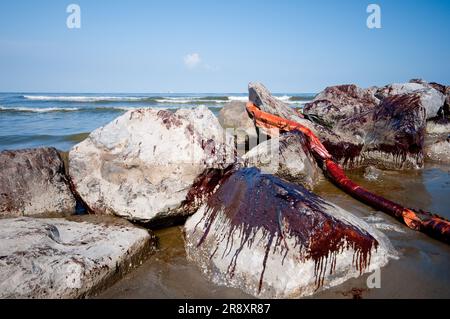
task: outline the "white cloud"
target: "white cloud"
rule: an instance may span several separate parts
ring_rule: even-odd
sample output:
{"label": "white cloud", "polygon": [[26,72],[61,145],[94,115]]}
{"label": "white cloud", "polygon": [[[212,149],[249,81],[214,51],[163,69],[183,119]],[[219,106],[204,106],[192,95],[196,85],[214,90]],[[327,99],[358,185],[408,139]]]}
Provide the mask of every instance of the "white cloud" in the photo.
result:
{"label": "white cloud", "polygon": [[184,56],[184,63],[188,68],[192,69],[198,66],[201,62],[201,58],[199,54],[197,53],[194,53]]}

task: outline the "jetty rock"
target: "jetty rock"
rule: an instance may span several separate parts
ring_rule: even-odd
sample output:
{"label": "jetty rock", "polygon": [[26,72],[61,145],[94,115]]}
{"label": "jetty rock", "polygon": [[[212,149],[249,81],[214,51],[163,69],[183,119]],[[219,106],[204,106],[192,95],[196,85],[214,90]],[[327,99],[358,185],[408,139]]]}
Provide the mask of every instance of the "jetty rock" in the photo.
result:
{"label": "jetty rock", "polygon": [[416,93],[411,94],[393,95],[382,100],[381,104],[371,112],[351,117],[337,123],[334,131],[339,132],[343,131],[354,135],[360,144],[349,152],[343,152],[338,148],[337,154],[334,147],[327,142],[323,143],[331,153],[347,167],[358,167],[371,165],[383,169],[418,169],[423,167],[424,159],[423,151],[426,128],[426,109],[422,104],[420,95]]}
{"label": "jetty rock", "polygon": [[444,94],[435,88],[439,88],[437,83],[433,86],[429,84],[424,82],[420,83],[410,83],[398,83],[390,84],[384,87],[379,89],[375,94],[381,100],[387,97],[390,97],[394,95],[399,95],[413,93],[418,95],[422,104],[426,110],[426,118],[430,119],[437,116],[439,110],[444,106],[446,98]]}
{"label": "jetty rock", "polygon": [[263,142],[249,151],[242,157],[243,161],[247,167],[258,167],[263,173],[272,174],[291,182],[301,184],[306,188],[311,190],[319,182],[323,175],[308,147],[306,139],[302,133],[294,131],[292,132],[287,132]]}
{"label": "jetty rock", "polygon": [[189,214],[196,208],[193,202],[188,210],[183,205],[190,188],[198,176],[206,169],[222,169],[235,162],[235,149],[233,137],[225,132],[212,112],[207,107],[202,106],[194,109],[182,109],[175,112],[153,109],[140,109],[127,112],[110,123],[92,132],[87,139],[73,147],[69,153],[69,172],[76,190],[91,211],[101,214],[112,214],[136,221],[149,222],[165,218],[177,217]]}
{"label": "jetty rock", "polygon": [[7,151],[0,151],[0,217],[10,217],[44,215],[53,215],[70,214],[75,213],[76,201],[70,189],[70,184],[68,178],[65,173],[64,163],[60,155],[55,148],[42,148]]}
{"label": "jetty rock", "polygon": [[[262,111],[286,119],[296,122],[308,128],[323,141],[327,141],[335,145],[343,146],[344,145],[352,147],[355,142],[355,136],[345,131],[338,132],[339,134],[335,133],[333,129],[324,125],[323,121],[313,121],[304,117],[303,115],[282,101],[272,96],[270,91],[262,84],[257,82],[251,82],[248,87],[249,95],[249,100]],[[281,133],[277,130],[271,129],[264,129],[265,133],[269,135]]]}
{"label": "jetty rock", "polygon": [[304,125],[313,130],[314,130],[314,126],[311,122],[307,120],[293,108],[292,108],[286,103],[280,100],[273,96],[269,90],[261,83],[255,82],[251,82],[248,86],[249,96],[249,100],[262,111],[276,115],[280,117],[292,120]]}
{"label": "jetty rock", "polygon": [[379,99],[375,97],[373,89],[362,89],[353,84],[348,85],[341,85],[328,87],[316,96],[312,102],[305,104],[303,113],[308,116],[313,116],[322,120],[326,125],[331,126],[337,121],[361,114],[374,109],[380,103]]}
{"label": "jetty rock", "polygon": [[[249,87],[249,98],[254,103],[259,103],[259,107],[266,112],[286,118],[297,122],[312,130],[337,162],[346,168],[366,167],[370,165],[385,169],[396,169],[419,168],[423,166],[423,139],[426,122],[426,110],[418,93],[403,94],[385,98],[377,106],[377,101],[373,96],[374,88],[365,90],[352,86],[329,87],[324,92],[319,94],[322,98],[329,97],[329,101],[325,103],[320,102],[310,106],[309,111],[305,111],[306,118],[300,119],[297,113],[287,105],[273,98],[269,98],[270,93],[264,86],[251,83]],[[339,106],[343,111],[342,117],[337,115]],[[337,107],[330,107],[331,103],[336,103]],[[354,103],[354,105],[343,105],[347,103]]]}
{"label": "jetty rock", "polygon": [[0,298],[80,298],[94,295],[106,285],[111,283],[121,275],[140,263],[154,248],[155,240],[145,229],[137,228],[131,225],[108,225],[84,222],[78,222],[57,218],[48,219],[38,218],[21,217],[17,218],[0,219]]}
{"label": "jetty rock", "polygon": [[258,144],[258,131],[252,119],[249,115],[246,109],[246,103],[239,101],[232,101],[224,105],[219,112],[218,119],[221,125],[227,132],[235,137],[236,144],[238,155],[241,156],[245,154],[245,152],[254,147]]}
{"label": "jetty rock", "polygon": [[295,298],[308,296],[327,288],[340,284],[349,279],[380,268],[386,265],[390,258],[396,258],[396,253],[387,238],[381,233],[353,215],[307,190],[302,186],[286,182],[272,175],[262,174],[257,168],[240,168],[225,175],[218,189],[198,211],[188,219],[185,225],[185,245],[188,259],[197,265],[211,281],[217,284],[241,289],[245,292],[259,298]]}

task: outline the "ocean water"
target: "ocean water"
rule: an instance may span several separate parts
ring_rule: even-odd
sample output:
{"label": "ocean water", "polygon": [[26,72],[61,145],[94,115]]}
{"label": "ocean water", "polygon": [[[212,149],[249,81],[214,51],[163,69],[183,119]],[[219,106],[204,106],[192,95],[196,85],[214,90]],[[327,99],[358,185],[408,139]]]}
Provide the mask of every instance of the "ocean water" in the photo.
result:
{"label": "ocean water", "polygon": [[[240,101],[247,101],[248,94],[210,94],[94,94],[4,93],[0,93],[0,150],[8,150],[46,146],[52,146],[64,151],[68,150],[86,136],[91,131],[106,124],[130,109],[145,108],[168,109],[191,108],[201,105],[205,105],[217,114],[225,103],[235,100]],[[299,93],[297,94],[273,94],[281,100],[295,107],[300,107],[314,98],[314,93]]]}

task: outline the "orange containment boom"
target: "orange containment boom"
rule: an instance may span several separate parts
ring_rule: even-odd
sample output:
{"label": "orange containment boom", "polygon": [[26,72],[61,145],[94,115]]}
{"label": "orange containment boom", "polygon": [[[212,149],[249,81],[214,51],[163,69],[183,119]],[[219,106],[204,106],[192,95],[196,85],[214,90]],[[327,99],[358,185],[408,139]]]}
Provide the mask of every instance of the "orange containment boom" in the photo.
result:
{"label": "orange containment boom", "polygon": [[257,106],[250,102],[247,102],[247,110],[254,119],[258,127],[271,128],[277,128],[283,131],[291,131],[296,130],[301,132],[306,136],[309,143],[309,148],[313,153],[322,163],[322,168],[327,176],[339,187],[347,193],[357,199],[369,205],[394,217],[412,229],[423,232],[434,238],[450,244],[450,223],[447,219],[431,213],[419,210],[419,211],[406,208],[396,203],[370,192],[349,179],[340,165],[334,161],[332,157],[316,135],[308,128],[294,121],[288,120],[272,114],[261,111]]}

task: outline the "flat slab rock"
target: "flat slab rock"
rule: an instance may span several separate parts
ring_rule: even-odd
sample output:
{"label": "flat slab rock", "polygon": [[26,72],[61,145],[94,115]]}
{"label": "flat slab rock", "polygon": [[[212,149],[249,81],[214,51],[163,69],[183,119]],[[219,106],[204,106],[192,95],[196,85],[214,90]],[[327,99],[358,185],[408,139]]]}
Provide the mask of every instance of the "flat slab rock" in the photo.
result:
{"label": "flat slab rock", "polygon": [[0,152],[0,216],[7,216],[11,217],[53,214],[70,214],[75,212],[76,201],[70,189],[69,184],[64,168],[64,164],[57,150],[53,148],[39,148],[35,149],[28,149],[13,151],[4,151]]}
{"label": "flat slab rock", "polygon": [[78,298],[88,296],[131,267],[138,260],[139,256],[149,251],[151,247],[151,237],[146,230],[130,226],[115,226],[82,222],[76,222],[63,219],[45,219],[23,217],[8,219],[0,219],[0,298]]}
{"label": "flat slab rock", "polygon": [[384,266],[396,255],[388,239],[381,233],[348,212],[330,203],[300,186],[285,182],[271,175],[261,174],[257,168],[244,168],[227,175],[216,192],[185,224],[185,239],[187,255],[190,260],[199,266],[209,279],[217,284],[238,288],[257,297],[266,298],[295,298],[311,295],[318,291],[337,285],[349,279]]}
{"label": "flat slab rock", "polygon": [[69,154],[69,172],[78,193],[91,210],[100,214],[113,214],[132,220],[147,222],[167,217],[175,217],[189,213],[182,205],[191,186],[198,175],[208,168],[223,168],[235,161],[235,149],[233,137],[225,132],[212,112],[205,107],[199,107],[191,110],[183,109],[174,113],[166,110],[144,109],[130,111],[103,127],[92,132],[87,139],[72,148]]}

